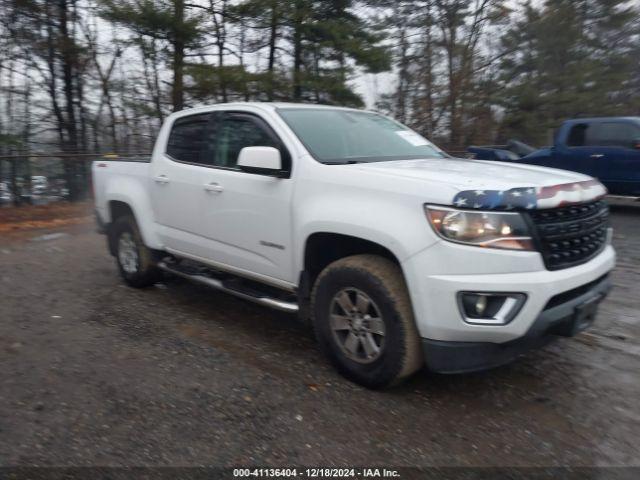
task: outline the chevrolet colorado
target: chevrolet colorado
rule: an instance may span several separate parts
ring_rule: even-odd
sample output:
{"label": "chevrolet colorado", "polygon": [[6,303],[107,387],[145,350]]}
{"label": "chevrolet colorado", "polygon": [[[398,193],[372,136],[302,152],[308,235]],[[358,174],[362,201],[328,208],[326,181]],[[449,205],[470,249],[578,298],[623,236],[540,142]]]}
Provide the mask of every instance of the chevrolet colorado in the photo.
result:
{"label": "chevrolet colorado", "polygon": [[498,366],[555,337],[575,335],[593,322],[597,307],[610,288],[608,274],[615,264],[603,185],[586,175],[529,165],[455,159],[412,130],[384,116],[370,112],[326,106],[268,103],[235,103],[196,108],[172,114],[163,125],[150,158],[103,159],[92,164],[97,217],[125,283],[141,288],[155,283],[165,271],[263,305],[299,314],[313,325],[321,350],[343,375],[370,388],[382,388],[411,375],[424,365],[435,372],[458,373]]}

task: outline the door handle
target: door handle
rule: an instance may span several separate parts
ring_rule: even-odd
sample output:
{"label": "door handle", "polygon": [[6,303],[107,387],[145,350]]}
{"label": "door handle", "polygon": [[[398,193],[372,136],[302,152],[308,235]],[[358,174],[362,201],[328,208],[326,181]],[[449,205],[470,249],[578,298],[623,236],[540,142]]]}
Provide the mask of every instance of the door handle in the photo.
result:
{"label": "door handle", "polygon": [[215,182],[214,182],[209,183],[204,185],[204,189],[209,192],[220,193],[224,192],[224,188],[219,184]]}
{"label": "door handle", "polygon": [[165,175],[158,175],[160,176],[156,176],[154,179],[155,182],[161,184],[165,184],[169,183],[169,178]]}
{"label": "door handle", "polygon": [[602,158],[606,155],[602,154],[593,154],[592,153],[591,158]]}

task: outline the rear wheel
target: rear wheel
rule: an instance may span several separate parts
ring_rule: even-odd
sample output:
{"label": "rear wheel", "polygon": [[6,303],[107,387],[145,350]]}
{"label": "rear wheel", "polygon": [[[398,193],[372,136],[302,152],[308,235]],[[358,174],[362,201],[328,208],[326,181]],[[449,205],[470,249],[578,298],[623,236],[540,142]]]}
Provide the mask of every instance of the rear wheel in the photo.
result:
{"label": "rear wheel", "polygon": [[312,311],[314,328],[320,347],[340,373],[346,377],[369,388],[382,388],[398,382],[418,370],[423,364],[419,338],[415,325],[409,298],[402,272],[398,265],[387,259],[376,255],[358,255],[339,260],[329,265],[318,277],[312,293]]}
{"label": "rear wheel", "polygon": [[157,267],[153,259],[153,254],[151,250],[144,245],[134,217],[127,215],[118,218],[113,224],[111,233],[114,247],[117,264],[121,275],[125,282],[129,285],[136,288],[142,288],[155,284],[161,277],[161,272]]}

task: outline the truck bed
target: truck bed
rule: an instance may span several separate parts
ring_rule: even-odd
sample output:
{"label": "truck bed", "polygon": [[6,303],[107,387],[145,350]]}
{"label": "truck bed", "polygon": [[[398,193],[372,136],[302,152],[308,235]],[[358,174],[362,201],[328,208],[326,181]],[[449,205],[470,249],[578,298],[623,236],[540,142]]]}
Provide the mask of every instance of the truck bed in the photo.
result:
{"label": "truck bed", "polygon": [[102,220],[109,221],[108,204],[107,198],[114,199],[113,195],[109,193],[113,191],[113,186],[135,183],[142,187],[143,191],[147,191],[149,181],[149,172],[151,157],[135,156],[137,157],[113,158],[106,157],[104,159],[93,162],[92,167],[94,186],[95,207]]}

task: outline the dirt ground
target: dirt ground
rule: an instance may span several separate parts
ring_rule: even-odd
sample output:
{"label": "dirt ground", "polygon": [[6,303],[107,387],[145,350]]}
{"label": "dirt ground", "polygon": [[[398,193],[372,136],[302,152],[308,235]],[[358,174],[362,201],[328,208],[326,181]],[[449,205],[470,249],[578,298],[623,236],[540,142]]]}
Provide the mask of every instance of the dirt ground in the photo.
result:
{"label": "dirt ground", "polygon": [[0,208],[0,236],[5,239],[11,238],[16,239],[29,238],[30,232],[41,229],[67,228],[74,226],[86,226],[91,220],[93,212],[93,206],[91,202],[83,202],[73,203],[62,201],[48,204],[38,205],[26,205],[18,208],[8,207]]}
{"label": "dirt ground", "polygon": [[311,333],[292,316],[274,312],[186,282],[171,280],[144,291],[124,287],[104,243],[85,214],[69,216],[82,220],[9,234],[8,228],[0,231],[0,466],[30,465],[103,466],[271,465],[510,466],[640,466],[640,208],[616,208],[613,217],[619,261],[613,276],[615,290],[601,307],[599,319],[592,329],[572,339],[562,339],[505,367],[479,374],[448,376],[421,373],[402,386],[385,392],[368,391],[339,377],[317,351]]}

